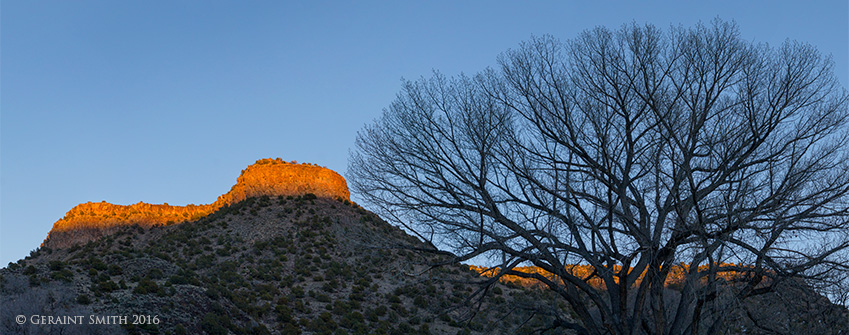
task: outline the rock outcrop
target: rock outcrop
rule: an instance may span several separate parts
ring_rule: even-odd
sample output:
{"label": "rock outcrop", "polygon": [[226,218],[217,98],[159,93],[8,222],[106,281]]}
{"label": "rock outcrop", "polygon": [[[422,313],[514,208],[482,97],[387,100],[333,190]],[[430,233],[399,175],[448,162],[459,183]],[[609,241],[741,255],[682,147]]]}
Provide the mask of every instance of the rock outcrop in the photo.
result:
{"label": "rock outcrop", "polygon": [[169,225],[197,220],[216,211],[222,207],[231,205],[252,197],[271,196],[296,196],[310,194],[325,198],[340,198],[348,200],[350,196],[345,179],[334,171],[317,165],[291,163],[278,159],[261,159],[241,172],[235,185],[211,204],[176,206],[166,204],[149,204],[141,202],[130,205],[117,205],[105,202],[96,203],[92,202],[80,204],[68,211],[64,217],[56,222],[43,245],[55,248],[67,246],[102,236],[111,229],[122,226],[137,225],[145,227]]}

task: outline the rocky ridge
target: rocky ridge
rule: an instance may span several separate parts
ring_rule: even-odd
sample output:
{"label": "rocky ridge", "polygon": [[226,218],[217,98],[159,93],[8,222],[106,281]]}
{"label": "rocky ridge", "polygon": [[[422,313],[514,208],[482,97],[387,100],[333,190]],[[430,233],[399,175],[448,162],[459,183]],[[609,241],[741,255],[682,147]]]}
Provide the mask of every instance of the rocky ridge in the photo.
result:
{"label": "rocky ridge", "polygon": [[[416,253],[429,247],[350,201],[344,179],[335,172],[315,166],[264,159],[242,171],[236,185],[213,204],[196,206],[83,204],[72,209],[57,225],[44,245],[29,256],[0,270],[0,333],[129,334],[185,333],[230,334],[443,334],[538,333],[542,328],[553,334],[573,334],[567,330],[548,327],[573,317],[571,310],[549,291],[536,289],[535,283],[508,277],[500,281],[485,278],[492,275],[483,268],[458,264],[430,267],[453,258],[446,253]],[[753,303],[730,306],[727,326],[730,334],[763,334],[786,333],[846,334],[849,324],[847,311],[804,287],[796,286],[768,294]],[[146,315],[161,318],[159,324],[54,326],[14,323],[15,315]],[[574,271],[588,271],[579,265]]]}
{"label": "rocky ridge", "polygon": [[295,196],[309,194],[324,198],[349,200],[350,195],[345,179],[334,171],[317,165],[291,163],[278,159],[261,159],[241,172],[235,185],[211,204],[176,206],[166,204],[150,204],[141,202],[130,205],[118,205],[105,202],[89,202],[77,205],[66,213],[64,217],[56,222],[43,245],[53,247],[66,247],[98,238],[109,233],[117,227],[137,225],[145,227],[170,225],[197,220],[220,209],[240,202],[252,197],[271,196]]}
{"label": "rocky ridge", "polygon": [[[346,199],[331,199],[307,193],[301,196],[252,197],[220,209],[198,220],[162,226],[119,225],[108,235],[64,248],[42,247],[0,272],[0,334],[388,334],[528,334],[552,324],[556,318],[569,318],[569,311],[550,291],[529,289],[480,277],[466,265],[454,264],[433,268],[431,264],[451,261],[452,255],[414,252],[428,248],[424,243]],[[15,323],[16,315],[117,315],[149,317],[142,324],[53,324]],[[568,334],[562,329],[551,334]]]}

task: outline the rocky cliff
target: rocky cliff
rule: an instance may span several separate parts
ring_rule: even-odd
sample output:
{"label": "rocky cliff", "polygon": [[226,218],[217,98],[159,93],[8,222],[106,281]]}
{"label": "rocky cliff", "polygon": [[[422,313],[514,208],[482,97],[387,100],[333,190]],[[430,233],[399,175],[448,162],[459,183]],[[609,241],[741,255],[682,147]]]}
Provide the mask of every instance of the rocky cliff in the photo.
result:
{"label": "rocky cliff", "polygon": [[[452,255],[412,252],[430,247],[350,201],[309,196],[248,198],[195,221],[149,228],[117,227],[111,235],[67,248],[39,248],[28,257],[0,270],[0,334],[138,334],[265,334],[269,335],[354,334],[532,334],[534,329],[551,325],[556,318],[540,311],[557,311],[566,319],[568,311],[553,302],[553,293],[498,283],[487,285],[489,296],[472,295],[483,290],[479,276],[458,263],[433,269],[429,264],[446,263]],[[78,316],[86,316],[80,324],[41,322],[38,316]],[[88,316],[127,316],[127,321],[95,325]],[[16,322],[19,314],[26,318],[23,323]]]}
{"label": "rocky cliff", "polygon": [[55,248],[60,248],[97,238],[109,232],[113,228],[131,225],[146,227],[168,225],[197,220],[225,206],[231,205],[252,197],[271,196],[296,196],[310,194],[324,198],[340,198],[348,201],[350,196],[345,179],[334,171],[317,165],[291,163],[278,159],[261,159],[241,172],[235,185],[212,204],[173,206],[167,204],[149,204],[141,202],[130,205],[117,205],[105,202],[95,203],[91,202],[80,204],[68,211],[64,217],[56,222],[43,245]]}

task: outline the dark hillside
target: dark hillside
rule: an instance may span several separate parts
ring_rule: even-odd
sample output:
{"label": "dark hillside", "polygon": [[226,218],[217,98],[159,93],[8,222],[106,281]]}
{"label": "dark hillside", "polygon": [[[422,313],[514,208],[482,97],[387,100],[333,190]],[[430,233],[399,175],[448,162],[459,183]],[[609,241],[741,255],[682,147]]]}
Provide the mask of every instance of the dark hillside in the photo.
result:
{"label": "dark hillside", "polygon": [[[148,334],[417,334],[527,333],[568,314],[544,291],[496,283],[483,300],[466,300],[481,286],[471,283],[482,280],[465,266],[457,265],[428,270],[426,264],[438,260],[397,247],[402,246],[424,246],[414,238],[346,200],[334,200],[307,195],[251,198],[225,207],[197,221],[159,227],[121,226],[111,234],[86,244],[58,249],[42,248],[27,258],[2,269],[0,332],[22,334],[111,334],[115,333]],[[127,315],[131,324],[135,315],[151,316],[144,325],[51,325],[15,324],[15,315],[84,315],[88,324],[89,316]]]}
{"label": "dark hillside", "polygon": [[[567,333],[556,326],[574,319],[564,300],[531,281],[496,281],[454,261],[448,252],[424,253],[430,247],[348,200],[346,181],[335,172],[317,165],[288,163],[278,159],[261,159],[241,172],[234,187],[212,204],[180,206],[141,203],[125,206],[102,202],[79,204],[56,222],[43,246],[26,258],[0,270],[0,334],[490,334]],[[730,334],[849,334],[849,313],[800,283],[742,305],[729,298],[725,326]],[[669,286],[670,296],[681,293]]]}

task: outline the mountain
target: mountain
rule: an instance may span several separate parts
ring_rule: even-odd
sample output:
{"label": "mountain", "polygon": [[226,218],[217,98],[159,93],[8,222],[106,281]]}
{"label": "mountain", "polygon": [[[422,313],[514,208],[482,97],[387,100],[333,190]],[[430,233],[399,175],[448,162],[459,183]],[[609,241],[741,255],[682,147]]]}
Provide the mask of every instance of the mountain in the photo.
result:
{"label": "mountain", "polygon": [[[432,269],[428,264],[450,261],[451,256],[412,252],[429,247],[350,201],[343,177],[323,167],[265,159],[245,169],[231,190],[212,204],[181,206],[138,204],[123,206],[99,202],[77,205],[55,224],[44,244],[28,257],[0,270],[0,333],[29,334],[447,334],[523,333],[554,322],[555,315],[568,315],[565,308],[549,292],[502,283],[480,286],[487,280],[460,263]],[[19,314],[27,318],[22,326],[15,321]],[[475,293],[486,288],[486,296]]]}
{"label": "mountain", "polygon": [[[91,202],[76,206],[55,223],[42,246],[25,258],[0,270],[0,334],[527,334],[573,318],[565,302],[532,282],[509,276],[495,283],[482,268],[453,263],[452,255],[445,252],[421,252],[431,247],[350,201],[345,179],[333,171],[316,165],[288,163],[278,159],[263,159],[244,169],[233,187],[213,204],[178,206],[139,203],[127,206]],[[728,317],[729,334],[849,334],[849,313],[812,290],[797,285],[792,285],[740,305]],[[549,329],[545,334],[569,333],[558,329]],[[24,316],[23,324],[16,323],[18,315]],[[449,264],[432,268],[435,263]]]}
{"label": "mountain", "polygon": [[166,204],[149,204],[141,202],[128,206],[116,205],[104,202],[98,203],[87,202],[76,206],[66,213],[64,217],[55,223],[44,243],[46,247],[60,248],[92,240],[109,233],[116,227],[135,225],[146,227],[169,225],[197,220],[211,214],[223,207],[232,205],[253,197],[302,195],[310,193],[319,197],[349,200],[349,193],[345,179],[332,170],[317,165],[289,163],[278,159],[261,159],[241,172],[236,184],[226,193],[222,195],[212,204],[179,206],[173,206]]}

